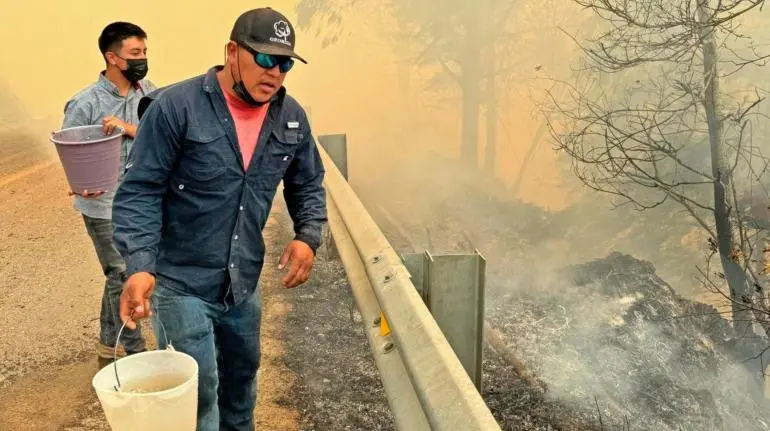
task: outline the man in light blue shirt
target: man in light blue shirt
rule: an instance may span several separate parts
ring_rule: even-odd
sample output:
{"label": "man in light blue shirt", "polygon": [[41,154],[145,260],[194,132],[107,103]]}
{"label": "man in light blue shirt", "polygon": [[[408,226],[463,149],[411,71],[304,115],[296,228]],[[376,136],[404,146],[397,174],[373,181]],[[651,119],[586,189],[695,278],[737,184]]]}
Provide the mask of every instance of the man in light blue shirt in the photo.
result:
{"label": "man in light blue shirt", "polygon": [[[106,63],[106,69],[100,73],[98,80],[73,96],[65,105],[63,128],[98,124],[103,125],[106,133],[110,133],[118,126],[125,131],[121,145],[120,176],[122,180],[126,162],[134,140],[139,120],[137,111],[139,99],[156,89],[155,85],[144,79],[148,70],[146,52],[146,33],[138,26],[125,22],[114,22],[105,27],[99,38],[99,47]],[[119,317],[119,300],[126,275],[126,265],[113,243],[112,206],[114,191],[89,190],[75,196],[74,207],[82,214],[87,231],[92,240],[106,279],[103,293],[100,320],[100,332],[97,354],[101,366],[108,364],[113,356],[113,351],[122,322]],[[138,353],[146,349],[139,327],[134,331],[127,329],[122,332],[120,355]]]}

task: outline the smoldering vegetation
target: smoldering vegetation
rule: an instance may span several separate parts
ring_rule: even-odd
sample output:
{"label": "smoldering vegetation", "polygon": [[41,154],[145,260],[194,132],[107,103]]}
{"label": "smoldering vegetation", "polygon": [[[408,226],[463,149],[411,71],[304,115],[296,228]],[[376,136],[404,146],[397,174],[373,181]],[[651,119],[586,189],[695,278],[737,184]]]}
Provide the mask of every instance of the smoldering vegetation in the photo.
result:
{"label": "smoldering vegetation", "polygon": [[[366,1],[306,0],[298,2],[299,26],[314,31],[331,51],[335,45],[355,46],[359,20],[370,20],[371,32],[390,44],[398,79],[382,83],[382,89],[400,102],[398,113],[381,118],[380,126],[351,132],[351,182],[396,248],[403,253],[426,250],[436,254],[479,250],[487,259],[487,322],[499,332],[505,351],[488,346],[484,397],[505,429],[769,429],[764,384],[767,339],[766,250],[768,219],[768,145],[762,137],[768,125],[766,58],[770,35],[762,24],[761,1],[554,1],[544,2],[491,0],[476,4],[404,0],[381,4]],[[740,303],[755,309],[752,314],[735,306]]]}
{"label": "smoldering vegetation", "polygon": [[[513,366],[504,356],[487,345],[484,369],[484,397],[504,429],[692,429],[770,429],[762,375],[762,354],[767,342],[763,337],[739,334],[716,307],[684,297],[661,278],[652,263],[636,258],[626,249],[611,245],[619,243],[614,236],[591,235],[593,243],[568,244],[569,232],[587,228],[580,220],[571,215],[592,208],[572,208],[556,214],[513,200],[500,199],[495,192],[500,182],[470,173],[457,163],[435,156],[384,166],[379,158],[375,163],[390,174],[390,181],[372,183],[362,176],[351,180],[395,248],[402,253],[429,250],[433,253],[472,252],[477,247],[487,259],[486,321],[501,334],[508,351],[524,364],[524,368]],[[661,220],[636,221],[635,231],[661,235],[686,235],[687,229],[671,228],[660,234]],[[662,248],[652,256],[662,262],[680,251]],[[600,225],[617,214],[596,212],[591,225]],[[613,233],[622,236],[628,228],[618,228]]]}

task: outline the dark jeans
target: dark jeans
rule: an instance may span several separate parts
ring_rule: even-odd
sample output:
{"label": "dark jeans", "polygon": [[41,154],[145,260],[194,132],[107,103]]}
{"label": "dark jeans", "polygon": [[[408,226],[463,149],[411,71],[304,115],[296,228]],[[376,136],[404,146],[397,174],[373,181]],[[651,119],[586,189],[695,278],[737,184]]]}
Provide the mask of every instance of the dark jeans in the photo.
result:
{"label": "dark jeans", "polygon": [[[122,325],[119,315],[119,301],[126,275],[126,264],[115,247],[112,239],[113,235],[111,220],[93,218],[83,215],[84,222],[88,233],[92,241],[106,279],[104,286],[100,316],[100,342],[107,346],[115,346],[118,333]],[[120,341],[128,354],[144,351],[146,346],[139,327],[134,331],[124,328]]]}
{"label": "dark jeans", "polygon": [[167,347],[163,327],[170,343],[176,350],[189,354],[197,361],[199,368],[198,405],[198,431],[214,431],[225,430],[250,431],[254,429],[253,413],[256,403],[257,387],[256,376],[260,361],[260,328],[261,314],[260,293],[255,293],[239,305],[232,305],[232,295],[224,302],[210,302],[173,290],[163,278],[159,276],[152,298],[153,311],[160,324],[154,325],[159,348]]}

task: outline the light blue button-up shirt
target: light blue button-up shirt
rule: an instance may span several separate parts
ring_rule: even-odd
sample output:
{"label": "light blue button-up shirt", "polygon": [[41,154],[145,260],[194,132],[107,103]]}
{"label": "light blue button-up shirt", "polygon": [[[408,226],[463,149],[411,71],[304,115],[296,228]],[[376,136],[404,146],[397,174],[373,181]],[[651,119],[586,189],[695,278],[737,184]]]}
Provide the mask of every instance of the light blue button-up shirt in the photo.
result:
{"label": "light blue button-up shirt", "polygon": [[[106,78],[103,71],[97,81],[79,92],[66,103],[64,110],[65,115],[62,128],[101,124],[105,117],[114,116],[130,124],[138,124],[139,120],[137,111],[139,100],[143,97],[157,88],[150,80],[139,81],[135,87],[131,87],[126,97],[121,96],[116,85]],[[74,207],[83,214],[92,218],[111,219],[112,207],[115,191],[112,190],[97,198],[88,199],[75,195]],[[124,135],[122,142],[120,160],[120,179],[122,180],[127,158],[133,144],[133,138]]]}

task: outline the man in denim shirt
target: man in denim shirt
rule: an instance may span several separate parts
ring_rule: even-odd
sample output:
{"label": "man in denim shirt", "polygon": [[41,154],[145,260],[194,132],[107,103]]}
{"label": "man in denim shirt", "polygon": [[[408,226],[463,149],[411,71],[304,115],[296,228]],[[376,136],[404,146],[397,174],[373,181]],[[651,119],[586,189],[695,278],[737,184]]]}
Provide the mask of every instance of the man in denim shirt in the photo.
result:
{"label": "man in denim shirt", "polygon": [[[66,103],[63,128],[101,124],[109,135],[118,126],[125,130],[121,145],[120,168],[122,173],[135,136],[138,122],[137,108],[140,99],[157,88],[149,81],[144,79],[147,72],[146,43],[147,34],[139,27],[127,22],[114,22],[104,28],[98,40],[100,50],[106,62],[106,69],[100,73],[97,81],[81,91]],[[106,280],[103,293],[100,320],[100,333],[97,353],[101,366],[113,359],[113,348],[122,323],[119,317],[119,301],[126,275],[126,265],[112,242],[111,207],[115,191],[92,190],[75,196],[74,207],[82,213],[87,231],[92,240]],[[135,331],[124,331],[120,340],[129,354],[146,350],[139,328]]]}
{"label": "man in denim shirt", "polygon": [[307,281],[321,237],[322,224],[326,222],[324,171],[306,114],[282,85],[296,58],[294,29],[285,16],[269,8],[247,11],[237,19],[226,48],[226,65],[211,68],[207,73],[157,91],[143,115],[126,175],[116,195],[113,213],[116,244],[128,263],[128,277],[121,300],[121,318],[132,327],[151,310],[158,320],[156,331],[161,349],[167,345],[164,330],[175,349],[192,355],[199,365],[198,430],[252,430],[256,393],[256,375],[260,360],[259,337],[261,310],[258,282],[266,251],[262,233],[279,183],[283,180],[285,201],[294,223],[295,237],[284,250],[278,268],[289,267],[282,284],[291,289]]}

